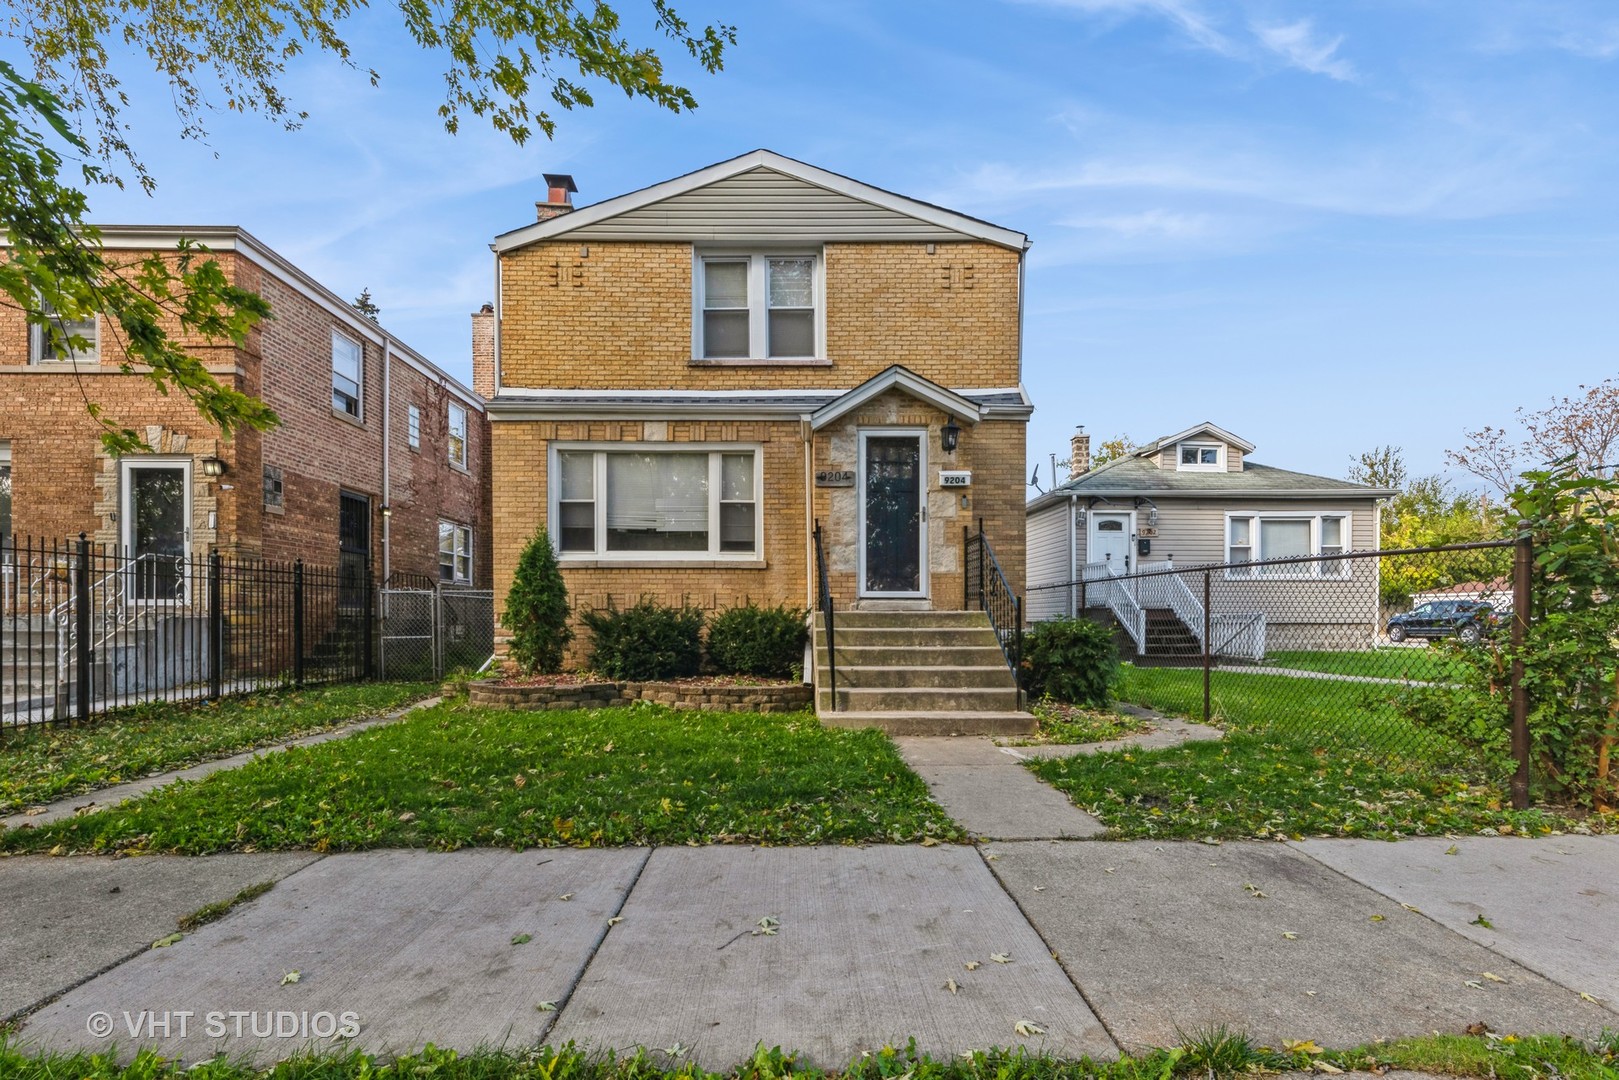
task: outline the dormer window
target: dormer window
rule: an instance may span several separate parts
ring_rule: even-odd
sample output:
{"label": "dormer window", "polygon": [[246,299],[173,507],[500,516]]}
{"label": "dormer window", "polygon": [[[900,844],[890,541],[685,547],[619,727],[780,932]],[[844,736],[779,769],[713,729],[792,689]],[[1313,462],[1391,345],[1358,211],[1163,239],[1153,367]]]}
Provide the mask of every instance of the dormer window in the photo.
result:
{"label": "dormer window", "polygon": [[1179,471],[1223,471],[1225,466],[1223,445],[1216,443],[1188,443],[1179,444],[1177,458]]}
{"label": "dormer window", "polygon": [[706,360],[756,361],[810,359],[818,355],[820,281],[817,257],[811,254],[714,254],[701,255],[698,260],[694,356]]}

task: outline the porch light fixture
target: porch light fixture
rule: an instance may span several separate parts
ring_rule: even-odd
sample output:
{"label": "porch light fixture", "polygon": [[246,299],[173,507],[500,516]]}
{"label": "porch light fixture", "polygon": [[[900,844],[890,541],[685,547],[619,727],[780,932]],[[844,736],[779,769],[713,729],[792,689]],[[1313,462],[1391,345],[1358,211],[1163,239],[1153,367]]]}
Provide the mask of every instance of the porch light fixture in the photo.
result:
{"label": "porch light fixture", "polygon": [[206,477],[216,478],[226,474],[226,464],[222,459],[212,456],[201,458],[201,465],[203,473]]}
{"label": "porch light fixture", "polygon": [[953,417],[948,419],[940,431],[941,449],[948,454],[953,454],[957,448],[960,434],[962,430]]}

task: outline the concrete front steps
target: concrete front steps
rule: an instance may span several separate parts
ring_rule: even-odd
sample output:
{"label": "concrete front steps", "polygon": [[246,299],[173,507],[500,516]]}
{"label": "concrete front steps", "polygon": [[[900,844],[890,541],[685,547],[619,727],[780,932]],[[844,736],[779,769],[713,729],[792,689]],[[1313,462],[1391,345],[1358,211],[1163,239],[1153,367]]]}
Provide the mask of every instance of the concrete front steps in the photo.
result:
{"label": "concrete front steps", "polygon": [[830,686],[831,676],[823,614],[817,613],[814,623],[816,710],[824,725],[851,728],[875,727],[895,735],[1011,735],[1033,733],[1035,720],[1023,707],[1020,693],[986,614],[972,611],[849,611],[835,613],[836,701]]}

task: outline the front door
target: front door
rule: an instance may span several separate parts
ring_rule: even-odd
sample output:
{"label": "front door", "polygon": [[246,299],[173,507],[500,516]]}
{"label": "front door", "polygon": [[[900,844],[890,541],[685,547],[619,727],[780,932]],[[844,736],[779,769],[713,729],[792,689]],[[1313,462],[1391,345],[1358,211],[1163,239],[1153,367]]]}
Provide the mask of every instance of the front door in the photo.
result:
{"label": "front door", "polygon": [[1131,524],[1132,514],[1128,512],[1100,512],[1092,511],[1090,517],[1091,524],[1089,538],[1088,561],[1092,563],[1106,563],[1113,572],[1121,574],[1128,573],[1131,566]]}
{"label": "front door", "polygon": [[868,596],[919,597],[926,596],[926,569],[923,438],[920,433],[862,433],[861,452],[861,593]]}
{"label": "front door", "polygon": [[370,564],[370,499],[366,496],[341,491],[339,523],[339,604],[345,607],[359,607],[364,605]]}
{"label": "front door", "polygon": [[183,600],[190,535],[190,462],[181,461],[146,461],[127,459],[123,463],[123,537],[127,561],[128,598],[139,601],[166,601]]}

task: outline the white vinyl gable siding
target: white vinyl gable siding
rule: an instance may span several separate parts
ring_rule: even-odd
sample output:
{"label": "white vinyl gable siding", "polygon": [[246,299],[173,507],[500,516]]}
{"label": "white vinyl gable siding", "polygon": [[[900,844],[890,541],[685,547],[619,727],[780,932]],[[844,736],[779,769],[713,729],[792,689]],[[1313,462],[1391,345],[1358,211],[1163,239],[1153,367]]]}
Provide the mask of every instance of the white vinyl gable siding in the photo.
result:
{"label": "white vinyl gable siding", "polygon": [[792,242],[912,240],[946,242],[973,239],[957,232],[769,169],[759,168],[575,229],[568,234],[570,239],[587,240],[716,241],[732,244]]}

